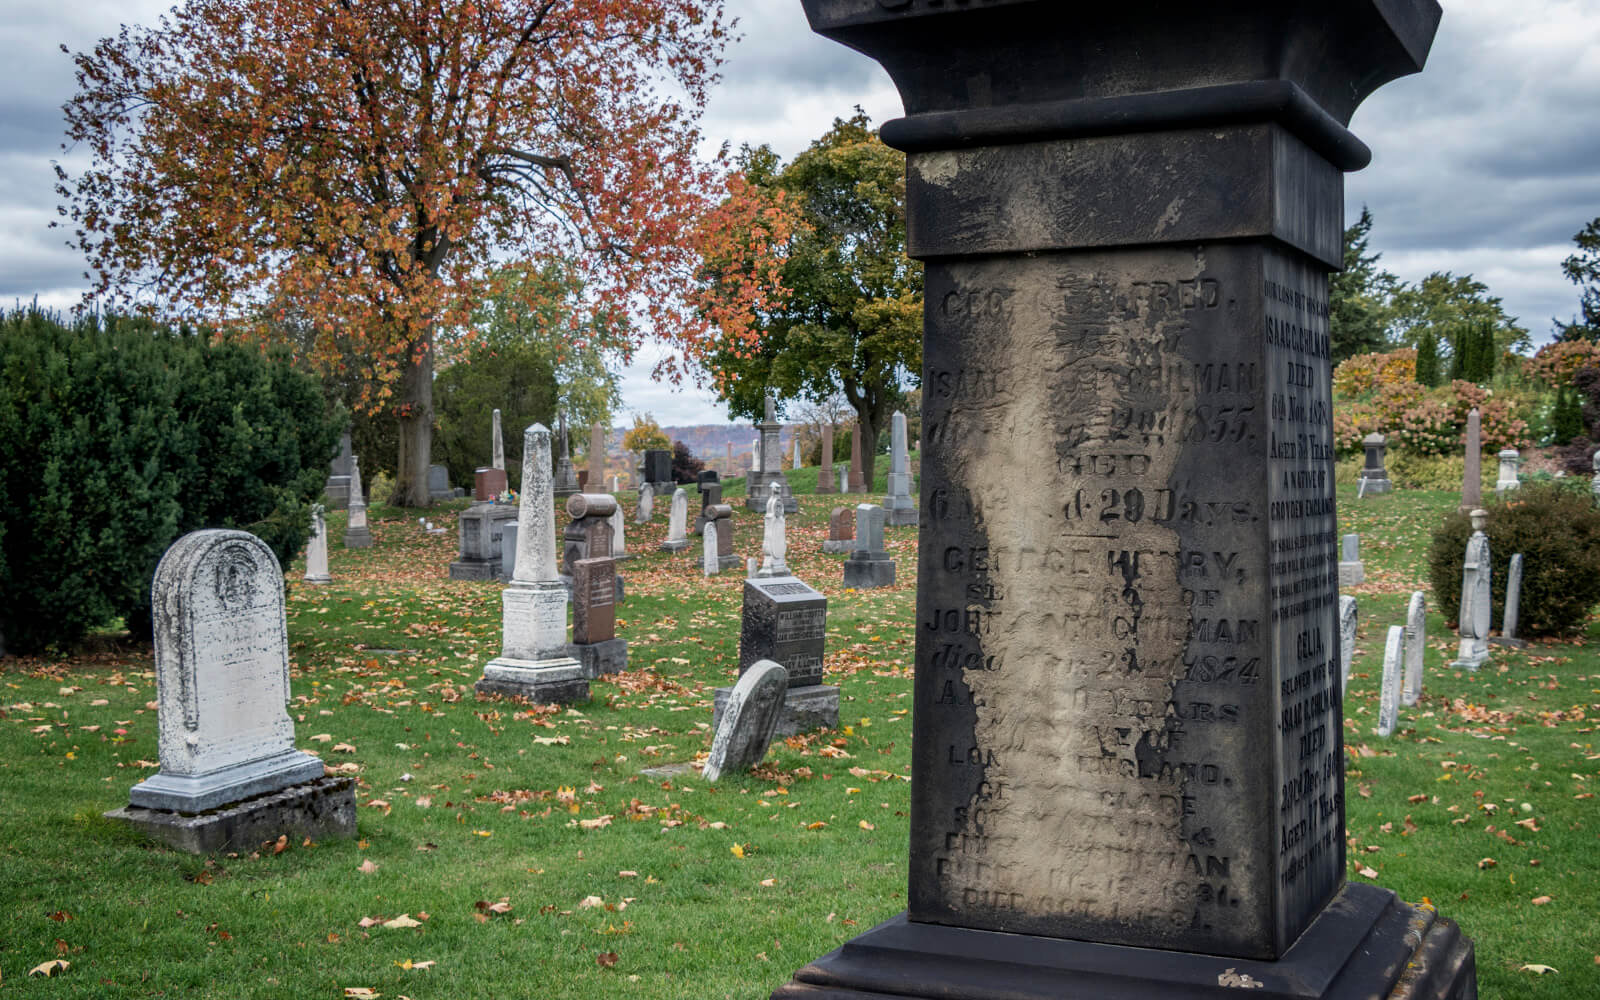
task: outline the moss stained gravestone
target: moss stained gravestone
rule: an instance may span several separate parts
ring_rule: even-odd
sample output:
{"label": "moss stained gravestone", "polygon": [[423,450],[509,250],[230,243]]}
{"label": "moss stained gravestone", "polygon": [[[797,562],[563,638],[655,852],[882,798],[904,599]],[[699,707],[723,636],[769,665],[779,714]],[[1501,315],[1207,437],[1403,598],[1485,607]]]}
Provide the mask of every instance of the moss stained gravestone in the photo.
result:
{"label": "moss stained gravestone", "polygon": [[1383,82],[1420,70],[1442,13],[1433,0],[1361,0],[1320,6],[1253,0],[1197,8],[1166,4],[1080,5],[1047,0],[801,0],[814,30],[879,60],[896,84],[909,114],[881,127],[883,141],[907,152],[907,252],[925,263],[921,499],[908,911],[798,971],[775,998],[1218,996],[1238,987],[1257,997],[1473,997],[1473,948],[1453,924],[1376,886],[1345,883],[1344,784],[1327,273],[1342,265],[1343,171],[1365,167],[1371,152],[1345,127],[1357,105]]}
{"label": "moss stained gravestone", "polygon": [[323,837],[355,834],[355,806],[351,779],[325,778],[321,760],[294,748],[294,724],[286,709],[290,697],[288,647],[283,578],[273,553],[259,538],[241,531],[203,529],[180,538],[163,556],[152,585],[157,692],[160,772],[131,788],[128,806],[107,814],[179,849],[199,853],[251,848],[286,834]]}

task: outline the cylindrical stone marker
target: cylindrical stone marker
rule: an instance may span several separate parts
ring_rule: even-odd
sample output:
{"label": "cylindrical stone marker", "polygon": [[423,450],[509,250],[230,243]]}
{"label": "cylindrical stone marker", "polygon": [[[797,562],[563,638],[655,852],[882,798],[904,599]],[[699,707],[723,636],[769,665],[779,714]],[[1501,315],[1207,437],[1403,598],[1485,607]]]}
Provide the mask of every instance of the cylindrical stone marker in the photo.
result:
{"label": "cylindrical stone marker", "polygon": [[833,428],[831,420],[822,422],[822,438],[820,468],[817,489],[818,493],[834,493],[832,453],[833,449]]}
{"label": "cylindrical stone marker", "polygon": [[[1384,82],[1420,69],[1441,12],[1431,0],[1293,6],[1259,0],[1167,18],[1138,5],[1087,8],[1042,0],[803,0],[812,28],[879,60],[897,84],[909,114],[882,127],[883,141],[907,152],[907,253],[925,264],[921,495],[908,911],[904,922],[868,934],[884,951],[844,948],[796,976],[832,997],[842,976],[859,976],[858,995],[975,996],[971,983],[909,986],[900,947],[933,964],[944,941],[983,949],[953,930],[993,931],[1238,958],[1279,959],[1344,887],[1345,852],[1328,273],[1342,266],[1342,171],[1364,167],[1371,153],[1344,127],[1359,102]],[[981,995],[1110,995],[1109,986],[1047,989],[1021,974]],[[1117,984],[1118,996],[1209,994],[1237,970],[1215,968],[1206,984],[1168,991]],[[894,987],[873,985],[873,961],[899,961]]]}

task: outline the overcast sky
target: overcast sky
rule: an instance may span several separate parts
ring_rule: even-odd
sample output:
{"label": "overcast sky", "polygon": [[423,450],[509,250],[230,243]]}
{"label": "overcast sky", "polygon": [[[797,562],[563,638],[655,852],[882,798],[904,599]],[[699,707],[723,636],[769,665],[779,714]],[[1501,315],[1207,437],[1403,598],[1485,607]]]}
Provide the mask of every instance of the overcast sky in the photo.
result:
{"label": "overcast sky", "polygon": [[[1437,269],[1474,274],[1540,342],[1549,339],[1552,316],[1568,320],[1576,310],[1577,291],[1558,270],[1576,231],[1600,213],[1600,2],[1586,0],[1445,0],[1444,20],[1424,74],[1388,84],[1357,111],[1351,128],[1375,150],[1372,166],[1347,178],[1347,218],[1353,221],[1365,203],[1375,215],[1372,246],[1383,253],[1382,265],[1410,281]],[[53,4],[0,0],[0,176],[0,303],[31,299],[62,306],[78,301],[83,263],[46,224],[56,215],[51,161],[60,157],[60,106],[72,94],[71,64],[57,45],[83,50],[124,23],[150,23],[171,4],[138,0],[72,0]],[[810,34],[798,0],[731,0],[745,38],[729,52],[723,84],[712,98],[703,127],[711,144],[769,143],[788,159],[858,103],[879,123],[902,112],[888,77],[867,58]],[[651,411],[664,424],[698,424],[727,419],[721,407],[707,395],[655,385],[647,377],[652,352],[645,350],[624,383],[624,411]]]}

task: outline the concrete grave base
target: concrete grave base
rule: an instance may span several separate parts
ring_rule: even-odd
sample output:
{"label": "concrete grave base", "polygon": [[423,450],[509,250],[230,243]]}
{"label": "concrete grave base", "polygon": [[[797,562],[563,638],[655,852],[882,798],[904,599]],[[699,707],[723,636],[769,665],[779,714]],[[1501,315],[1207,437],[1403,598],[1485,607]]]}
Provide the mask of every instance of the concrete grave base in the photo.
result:
{"label": "concrete grave base", "polygon": [[449,578],[456,580],[492,580],[501,578],[501,559],[483,560],[456,560],[449,565]]}
{"label": "concrete grave base", "polygon": [[244,762],[201,774],[177,774],[160,771],[132,787],[129,796],[131,806],[151,810],[180,812],[191,815],[245,801],[315,780],[324,774],[321,759],[291,747],[268,757]]}
{"label": "concrete grave base", "polygon": [[583,666],[573,659],[563,659],[544,661],[525,661],[499,657],[486,664],[483,675],[473,687],[480,696],[498,695],[525,698],[534,703],[569,703],[588,700],[590,696],[588,681]]}
{"label": "concrete grave base", "polygon": [[1141,948],[912,922],[902,913],[797,971],[791,981],[771,994],[772,1000],[876,1000],[926,998],[945,1000],[1052,1000],[1069,997],[1099,1000],[1239,996],[1260,1000],[1382,998],[1389,1000],[1477,1000],[1474,947],[1453,922],[1437,917],[1433,910],[1403,903],[1390,890],[1368,885],[1347,885],[1278,962]]}
{"label": "concrete grave base", "polygon": [[891,526],[915,526],[919,524],[919,508],[913,503],[905,506],[886,506],[887,524]]}
{"label": "concrete grave base", "polygon": [[1364,583],[1364,565],[1361,561],[1352,562],[1340,561],[1338,565],[1338,581],[1340,587],[1354,586]]}
{"label": "concrete grave base", "polygon": [[615,638],[601,642],[585,644],[572,644],[567,647],[571,656],[581,664],[586,678],[592,679],[625,671],[628,665],[627,640],[620,638]]}
{"label": "concrete grave base", "polygon": [[700,766],[695,761],[685,761],[640,769],[639,775],[655,779],[670,779],[685,776],[693,776],[699,774]]}
{"label": "concrete grave base", "polygon": [[356,835],[355,779],[323,777],[272,793],[195,815],[131,805],[105,813],[106,818],[131,825],[146,835],[180,851],[196,854],[252,850],[285,834],[292,839],[347,837]]}
{"label": "concrete grave base", "polygon": [[822,543],[822,552],[830,554],[847,553],[853,551],[855,543],[853,539],[843,539],[841,540],[824,540]]}
{"label": "concrete grave base", "polygon": [[687,539],[672,541],[664,541],[659,544],[660,551],[676,552],[681,551],[689,547],[690,543]]}
{"label": "concrete grave base", "polygon": [[[775,733],[782,736],[794,735],[821,728],[837,728],[839,716],[839,687],[813,684],[801,687],[792,687],[787,690]],[[714,733],[719,727],[733,686],[715,688],[712,727]]]}
{"label": "concrete grave base", "polygon": [[1365,495],[1370,495],[1381,494],[1391,492],[1393,488],[1392,482],[1386,478],[1381,479],[1364,479],[1359,481],[1365,484],[1362,492]]}
{"label": "concrete grave base", "polygon": [[844,563],[843,585],[847,587],[858,589],[872,589],[892,586],[895,582],[895,562],[884,553],[865,553],[858,550]]}
{"label": "concrete grave base", "polygon": [[1490,645],[1521,649],[1526,648],[1530,643],[1526,640],[1515,638],[1507,638],[1496,636],[1492,636],[1487,640]]}
{"label": "concrete grave base", "polygon": [[740,568],[743,564],[743,559],[735,553],[730,555],[718,557],[718,566],[719,572]]}
{"label": "concrete grave base", "polygon": [[368,526],[346,529],[343,538],[344,545],[347,549],[360,548],[367,548],[372,546],[372,537]]}

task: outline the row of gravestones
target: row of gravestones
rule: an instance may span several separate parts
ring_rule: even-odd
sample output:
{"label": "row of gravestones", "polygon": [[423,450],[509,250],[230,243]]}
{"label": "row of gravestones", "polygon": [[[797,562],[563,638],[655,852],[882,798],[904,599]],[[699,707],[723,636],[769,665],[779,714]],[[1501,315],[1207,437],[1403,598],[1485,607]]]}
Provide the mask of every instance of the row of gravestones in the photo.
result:
{"label": "row of gravestones", "polygon": [[[1393,485],[1387,476],[1386,465],[1387,440],[1385,434],[1373,433],[1363,438],[1364,462],[1359,475],[1357,497],[1391,492]],[[1461,509],[1465,511],[1476,508],[1481,502],[1481,483],[1479,463],[1481,434],[1479,411],[1475,408],[1469,411],[1466,438],[1466,466],[1463,479]],[[1519,476],[1521,457],[1517,449],[1504,449],[1497,454],[1498,464],[1495,492],[1500,495],[1519,489],[1521,484]],[[1600,483],[1600,451],[1595,455],[1596,485]],[[1600,496],[1600,485],[1595,490]]]}
{"label": "row of gravestones", "polygon": [[[129,805],[106,814],[179,849],[200,853],[248,847],[288,834],[325,838],[355,833],[354,780],[327,772],[319,758],[294,748],[294,726],[287,710],[290,694],[287,626],[282,572],[264,542],[243,531],[204,530],[183,537],[166,552],[152,582],[161,770],[130,790]],[[484,695],[512,695],[543,703],[588,700],[590,678],[626,667],[626,641],[615,637],[616,579],[612,557],[585,558],[571,543],[558,566],[551,510],[548,431],[536,425],[527,430],[514,578],[504,592],[502,653],[487,664],[475,690]],[[753,766],[763,757],[773,734],[838,724],[838,688],[821,686],[827,599],[792,576],[773,576],[747,582],[737,685],[717,691],[714,742],[703,772],[708,780]],[[577,494],[566,505],[574,521],[608,525],[616,501],[608,495]],[[574,604],[571,642],[566,638],[569,591]]]}
{"label": "row of gravestones", "polygon": [[[1528,644],[1517,636],[1524,557],[1518,552],[1509,562],[1501,635],[1491,637],[1491,551],[1485,530],[1486,512],[1477,508],[1471,512],[1473,530],[1464,553],[1458,629],[1459,643],[1457,658],[1448,665],[1474,672],[1488,659],[1490,644],[1521,648]],[[1399,707],[1415,705],[1420,696],[1426,635],[1424,595],[1419,590],[1411,595],[1405,624],[1388,628],[1380,693],[1378,735],[1386,737],[1394,732]],[[1340,596],[1342,689],[1347,688],[1356,630],[1357,602],[1353,597]],[[1340,586],[1359,584],[1365,577],[1359,557],[1358,536],[1351,534],[1341,539]]]}

